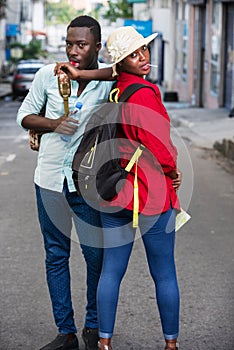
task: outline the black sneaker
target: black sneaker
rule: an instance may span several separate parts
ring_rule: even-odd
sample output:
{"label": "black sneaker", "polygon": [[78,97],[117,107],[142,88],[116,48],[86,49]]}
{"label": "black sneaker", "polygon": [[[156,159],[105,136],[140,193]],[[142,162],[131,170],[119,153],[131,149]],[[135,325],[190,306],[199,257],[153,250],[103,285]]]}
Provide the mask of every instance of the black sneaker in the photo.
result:
{"label": "black sneaker", "polygon": [[42,348],[39,350],[79,350],[79,345],[77,337],[75,334],[58,334],[56,338],[51,342],[46,345]]}
{"label": "black sneaker", "polygon": [[85,350],[97,350],[98,348],[98,344],[99,338],[98,333],[98,329],[86,328],[84,328],[82,332],[82,338],[85,344]]}

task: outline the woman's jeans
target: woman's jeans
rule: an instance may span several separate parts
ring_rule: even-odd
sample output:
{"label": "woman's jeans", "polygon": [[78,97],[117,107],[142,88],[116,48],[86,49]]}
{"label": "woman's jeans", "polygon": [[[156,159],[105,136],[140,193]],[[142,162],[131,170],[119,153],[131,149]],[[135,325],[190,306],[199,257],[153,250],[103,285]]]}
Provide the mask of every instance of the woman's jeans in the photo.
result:
{"label": "woman's jeans", "polygon": [[46,253],[46,267],[47,281],[53,309],[54,319],[60,333],[69,334],[77,331],[74,321],[71,297],[70,278],[69,263],[71,240],[72,219],[73,217],[87,268],[87,300],[85,326],[92,328],[98,328],[97,318],[96,295],[96,291],[101,270],[102,260],[102,233],[100,221],[100,214],[86,204],[82,197],[78,196],[76,192],[69,192],[65,181],[63,193],[43,189],[35,185],[36,191],[39,220],[44,240],[44,245]]}
{"label": "woman's jeans", "polygon": [[[151,216],[140,215],[139,220],[139,225],[145,249],[150,272],[154,282],[156,291],[156,296],[164,337],[169,340],[177,338],[179,331],[179,295],[174,258],[175,232],[175,211],[171,209],[161,215]],[[135,232],[132,226],[132,211],[125,209],[115,213],[101,213],[104,235],[104,252],[102,273],[99,281],[97,295],[99,326],[99,336],[103,338],[111,338],[113,334],[120,286],[123,277],[126,271],[133,245]]]}

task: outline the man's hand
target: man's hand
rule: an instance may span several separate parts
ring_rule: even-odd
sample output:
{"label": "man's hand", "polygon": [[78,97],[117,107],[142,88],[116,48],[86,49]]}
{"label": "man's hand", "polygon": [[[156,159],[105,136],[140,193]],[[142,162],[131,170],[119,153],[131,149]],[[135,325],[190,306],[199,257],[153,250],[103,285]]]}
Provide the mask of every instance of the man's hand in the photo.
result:
{"label": "man's hand", "polygon": [[80,122],[70,117],[66,117],[65,115],[53,121],[54,123],[54,132],[61,134],[69,135],[73,135],[76,132]]}

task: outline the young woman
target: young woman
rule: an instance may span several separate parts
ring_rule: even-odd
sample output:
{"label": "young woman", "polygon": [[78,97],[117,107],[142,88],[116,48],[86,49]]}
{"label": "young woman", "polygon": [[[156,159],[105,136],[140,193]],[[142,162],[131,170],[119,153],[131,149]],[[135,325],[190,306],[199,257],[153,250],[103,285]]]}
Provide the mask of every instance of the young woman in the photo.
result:
{"label": "young woman", "polygon": [[[112,201],[102,204],[109,209],[101,213],[104,237],[104,252],[102,272],[99,282],[97,294],[100,342],[99,340],[98,347],[103,350],[112,350],[111,339],[113,335],[119,294],[120,285],[127,268],[134,242],[135,230],[132,224],[134,209],[134,182],[137,174],[139,205],[139,226],[151,275],[155,284],[156,296],[165,342],[165,350],[176,350],[179,331],[179,305],[180,299],[174,257],[175,235],[175,223],[176,211],[181,210],[176,191],[180,185],[181,177],[176,165],[177,151],[170,138],[170,120],[165,108],[162,103],[158,87],[144,79],[146,75],[150,73],[150,55],[147,45],[157,36],[153,34],[146,39],[131,27],[122,27],[115,30],[109,37],[107,43],[107,49],[113,61],[113,76],[117,77],[117,91],[120,96],[128,86],[135,83],[146,85],[131,96],[122,111],[122,124],[118,131],[122,166],[125,167],[138,145],[142,145],[145,147],[137,163],[133,167],[118,194]],[[110,79],[110,73],[109,69],[86,73],[82,71],[76,72],[66,64],[61,64],[57,69],[65,69],[72,78],[86,79],[90,73],[90,79]]]}

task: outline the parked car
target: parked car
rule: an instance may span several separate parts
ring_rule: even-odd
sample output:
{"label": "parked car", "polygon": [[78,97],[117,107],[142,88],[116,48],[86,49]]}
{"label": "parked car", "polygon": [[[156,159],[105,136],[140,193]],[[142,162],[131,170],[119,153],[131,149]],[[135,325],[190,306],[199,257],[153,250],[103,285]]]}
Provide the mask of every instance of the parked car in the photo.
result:
{"label": "parked car", "polygon": [[40,68],[44,66],[44,63],[38,60],[22,60],[18,62],[18,63],[13,76],[12,85],[12,91],[13,97],[21,96],[25,96],[28,92],[34,78],[35,74]]}

